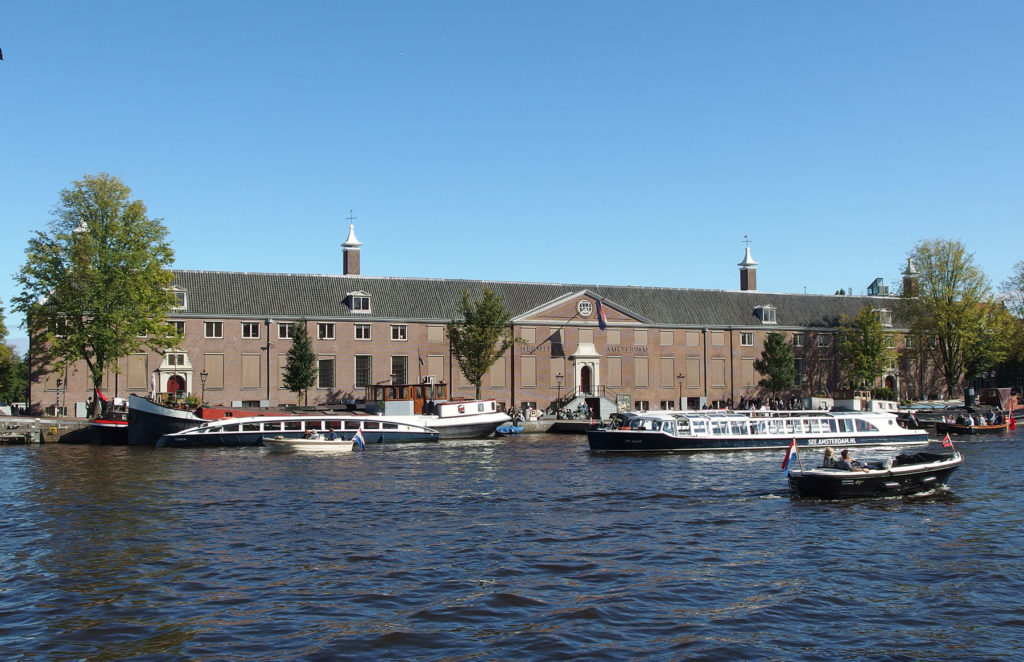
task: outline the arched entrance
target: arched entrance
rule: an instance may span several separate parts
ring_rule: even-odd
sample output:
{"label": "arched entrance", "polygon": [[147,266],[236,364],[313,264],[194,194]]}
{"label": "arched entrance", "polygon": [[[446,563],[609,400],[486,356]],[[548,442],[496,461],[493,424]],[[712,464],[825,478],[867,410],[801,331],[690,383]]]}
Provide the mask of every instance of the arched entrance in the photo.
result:
{"label": "arched entrance", "polygon": [[580,390],[582,394],[590,394],[592,391],[592,376],[591,369],[588,365],[581,366],[580,375]]}
{"label": "arched entrance", "polygon": [[173,396],[181,392],[183,393],[186,389],[185,380],[183,376],[175,374],[170,376],[167,383],[167,390],[168,394]]}
{"label": "arched entrance", "polygon": [[892,375],[887,375],[884,380],[884,384],[885,388],[895,391],[896,389],[896,378]]}

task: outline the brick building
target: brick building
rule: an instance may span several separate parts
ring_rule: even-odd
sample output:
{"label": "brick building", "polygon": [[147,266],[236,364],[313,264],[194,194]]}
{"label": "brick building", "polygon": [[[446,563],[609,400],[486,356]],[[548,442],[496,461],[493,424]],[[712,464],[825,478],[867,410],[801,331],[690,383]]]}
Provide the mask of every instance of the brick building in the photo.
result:
{"label": "brick building", "polygon": [[[716,290],[364,276],[359,273],[360,245],[351,227],[344,246],[343,275],[280,274],[177,270],[175,285],[180,304],[170,317],[185,336],[180,346],[161,354],[141,353],[125,358],[105,378],[104,393],[120,397],[164,393],[193,394],[214,405],[275,405],[295,403],[295,395],[284,387],[281,377],[295,325],[306,324],[318,357],[319,379],[309,393],[310,404],[362,399],[367,384],[445,381],[454,397],[473,397],[474,389],[459,372],[447,343],[445,326],[455,314],[463,289],[476,296],[486,287],[498,293],[513,317],[513,333],[521,340],[487,373],[482,393],[506,405],[547,409],[578,396],[634,409],[673,408],[684,398],[688,407],[739,402],[763,395],[754,366],[769,332],[784,332],[792,343],[799,373],[792,394],[802,396],[833,392],[843,381],[834,332],[842,315],[854,317],[865,304],[875,310],[886,325],[893,326],[896,299],[875,288],[873,296],[784,294],[757,291],[756,268],[748,247],[740,264],[740,290]],[[36,412],[58,405],[74,416],[91,393],[87,372],[82,368],[33,376],[31,400]],[[926,376],[905,368],[902,385],[897,365],[882,380],[904,394],[917,397]],[[607,324],[598,323],[602,310]]]}

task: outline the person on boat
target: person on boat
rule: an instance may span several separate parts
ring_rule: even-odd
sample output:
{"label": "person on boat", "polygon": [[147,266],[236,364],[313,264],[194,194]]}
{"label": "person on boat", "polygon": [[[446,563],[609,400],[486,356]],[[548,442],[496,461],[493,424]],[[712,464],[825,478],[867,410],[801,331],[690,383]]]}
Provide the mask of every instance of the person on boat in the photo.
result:
{"label": "person on boat", "polygon": [[336,434],[335,429],[331,428],[328,434],[328,439],[334,441],[332,440],[336,440]]}
{"label": "person on boat", "polygon": [[835,466],[836,462],[833,449],[829,447],[824,449],[824,454],[822,463],[822,467],[826,468],[830,468]]}
{"label": "person on boat", "polygon": [[840,460],[835,464],[836,468],[842,469],[848,471],[869,471],[869,469],[861,466],[859,462],[854,459],[850,454],[848,449],[842,449],[840,456]]}

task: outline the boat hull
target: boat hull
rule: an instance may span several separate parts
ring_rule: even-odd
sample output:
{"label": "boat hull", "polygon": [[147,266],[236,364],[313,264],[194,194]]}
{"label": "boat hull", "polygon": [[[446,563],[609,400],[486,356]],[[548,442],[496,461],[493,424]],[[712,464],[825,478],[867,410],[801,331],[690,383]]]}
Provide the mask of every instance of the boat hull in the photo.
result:
{"label": "boat hull", "polygon": [[937,434],[973,435],[984,434],[993,434],[1007,432],[1009,426],[1009,422],[995,425],[974,425],[974,426],[951,423],[946,423],[938,422],[935,425]]}
{"label": "boat hull", "polygon": [[353,451],[353,442],[349,440],[343,441],[339,439],[332,440],[320,439],[297,439],[281,437],[264,437],[261,444],[271,452],[295,452],[299,451],[310,452],[339,452],[344,453]]}
{"label": "boat hull", "polygon": [[795,470],[790,472],[788,479],[792,496],[804,498],[838,499],[890,497],[924,493],[947,484],[949,477],[964,461],[958,453],[953,459],[911,466],[863,472],[829,469]]}
{"label": "boat hull", "polygon": [[643,430],[588,430],[587,435],[591,451],[602,452],[650,452],[766,450],[787,449],[795,437],[799,448],[821,448],[829,446],[919,445],[928,442],[927,432],[893,435],[882,435],[867,437],[814,435],[810,436],[754,436],[686,437],[674,436],[663,432]]}
{"label": "boat hull", "polygon": [[[254,431],[250,432],[232,431],[199,435],[189,435],[173,433],[160,437],[156,445],[162,447],[250,447],[263,446],[266,432]],[[426,443],[439,441],[438,432],[417,431],[363,430],[364,444],[416,443]],[[355,431],[343,431],[338,433],[339,440],[351,441]],[[302,440],[302,432],[297,432],[293,435],[281,435],[286,438]]]}
{"label": "boat hull", "polygon": [[132,395],[129,399],[128,425],[125,439],[128,445],[153,446],[162,436],[185,430],[201,424],[206,421],[190,411],[173,409],[156,404],[144,398]]}

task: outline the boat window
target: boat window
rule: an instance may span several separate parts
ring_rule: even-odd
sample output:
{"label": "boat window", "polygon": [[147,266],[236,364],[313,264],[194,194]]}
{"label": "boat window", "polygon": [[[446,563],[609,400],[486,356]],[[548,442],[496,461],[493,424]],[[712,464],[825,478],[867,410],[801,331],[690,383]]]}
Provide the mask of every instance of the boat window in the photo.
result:
{"label": "boat window", "polygon": [[328,430],[341,430],[342,425],[340,421],[330,420],[332,421],[326,421],[326,426]]}
{"label": "boat window", "polygon": [[707,427],[706,425],[706,421],[700,419],[696,419],[691,421],[691,426],[694,434],[700,435],[701,434],[706,434]]}
{"label": "boat window", "polygon": [[302,421],[284,421],[284,430],[289,431],[298,431],[302,430]]}
{"label": "boat window", "polygon": [[833,433],[837,432],[837,424],[835,419],[831,419],[827,421],[828,427],[828,431],[832,432]]}
{"label": "boat window", "polygon": [[661,421],[653,420],[655,421],[651,421],[651,429],[655,431],[657,431],[661,430]]}
{"label": "boat window", "polygon": [[345,421],[344,426],[346,430],[355,430],[359,428],[360,422],[358,421]]}
{"label": "boat window", "polygon": [[281,428],[281,422],[267,422],[263,424],[263,431],[279,431]]}
{"label": "boat window", "polygon": [[238,431],[238,426],[237,424],[233,424],[231,425],[226,425],[221,429],[224,431]]}
{"label": "boat window", "polygon": [[856,421],[856,427],[857,431],[862,432],[877,432],[878,428],[870,422],[863,419],[858,418]]}
{"label": "boat window", "polygon": [[840,431],[845,433],[854,432],[853,420],[846,418],[838,421],[839,423]]}
{"label": "boat window", "polygon": [[364,429],[369,430],[376,430],[380,429],[380,423],[375,421],[368,421],[363,424]]}
{"label": "boat window", "polygon": [[665,421],[663,424],[663,431],[669,434],[675,435],[676,426],[674,421]]}
{"label": "boat window", "polygon": [[785,431],[787,434],[791,434],[795,432],[794,427],[794,423],[792,419],[788,419],[784,421]]}
{"label": "boat window", "polygon": [[418,399],[424,399],[424,387],[422,386],[416,386],[415,389],[415,398]]}
{"label": "boat window", "polygon": [[258,422],[251,422],[242,424],[242,431],[253,432],[258,432],[261,428],[261,424]]}
{"label": "boat window", "polygon": [[322,430],[323,420],[317,420],[313,421],[306,421],[306,430]]}
{"label": "boat window", "polygon": [[748,431],[747,426],[745,422],[736,421],[732,423],[732,435],[747,435]]}
{"label": "boat window", "polygon": [[762,420],[752,422],[751,426],[751,430],[752,434],[761,435],[767,434],[767,422]]}
{"label": "boat window", "polygon": [[396,430],[398,429],[398,425],[393,423],[386,423],[386,422],[382,424],[382,429],[389,430]]}
{"label": "boat window", "polygon": [[712,435],[724,435],[728,434],[728,425],[726,421],[717,420],[712,422]]}

